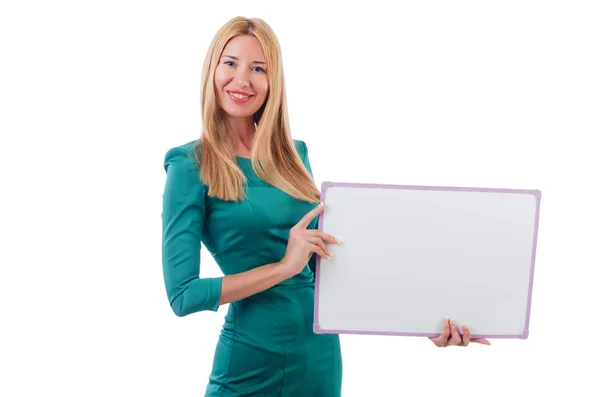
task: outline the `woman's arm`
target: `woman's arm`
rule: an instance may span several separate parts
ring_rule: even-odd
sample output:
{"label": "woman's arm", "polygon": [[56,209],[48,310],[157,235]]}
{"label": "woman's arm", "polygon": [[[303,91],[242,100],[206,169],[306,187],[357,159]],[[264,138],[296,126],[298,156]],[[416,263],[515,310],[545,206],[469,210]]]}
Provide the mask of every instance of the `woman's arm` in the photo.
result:
{"label": "woman's arm", "polygon": [[267,264],[242,273],[222,277],[200,278],[200,255],[202,231],[204,227],[206,187],[199,179],[199,167],[190,157],[190,153],[182,148],[175,148],[168,151],[165,157],[164,167],[167,175],[163,196],[162,223],[162,257],[164,281],[170,305],[176,315],[182,317],[192,313],[206,310],[217,311],[220,305],[240,300],[268,289],[292,276],[289,267],[278,263]]}
{"label": "woman's arm", "polygon": [[[298,140],[297,143],[298,152],[303,163],[305,167],[314,180],[314,177],[310,161],[308,154],[308,149],[306,144],[304,141]],[[312,272],[316,274],[316,263],[317,255],[313,255],[309,261],[308,265]],[[318,216],[317,219],[318,221]]]}
{"label": "woman's arm", "polygon": [[237,301],[253,295],[268,289],[293,276],[286,268],[279,262],[261,266],[238,274],[225,276],[222,281],[222,289],[219,304],[224,304]]}
{"label": "woman's arm", "polygon": [[204,224],[205,210],[205,187],[199,179],[199,168],[190,156],[191,152],[182,147],[169,149],[165,156],[164,167],[166,174],[166,181],[163,194],[162,221],[162,262],[164,282],[169,302],[174,313],[178,316],[182,317],[192,313],[207,310],[217,311],[222,287],[222,277],[204,278],[199,278],[200,270],[200,260],[201,236]]}

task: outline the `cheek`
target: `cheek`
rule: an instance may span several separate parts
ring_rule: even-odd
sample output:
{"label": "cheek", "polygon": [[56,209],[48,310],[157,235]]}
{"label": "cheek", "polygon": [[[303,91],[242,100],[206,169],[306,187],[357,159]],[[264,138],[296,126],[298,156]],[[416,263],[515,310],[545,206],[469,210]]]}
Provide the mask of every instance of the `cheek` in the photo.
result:
{"label": "cheek", "polygon": [[268,92],[269,88],[268,80],[266,76],[262,77],[256,82],[254,86],[259,92],[261,96],[265,96]]}
{"label": "cheek", "polygon": [[215,72],[214,80],[215,84],[215,87],[220,90],[221,89],[226,85],[228,79],[226,74],[221,68],[217,68]]}

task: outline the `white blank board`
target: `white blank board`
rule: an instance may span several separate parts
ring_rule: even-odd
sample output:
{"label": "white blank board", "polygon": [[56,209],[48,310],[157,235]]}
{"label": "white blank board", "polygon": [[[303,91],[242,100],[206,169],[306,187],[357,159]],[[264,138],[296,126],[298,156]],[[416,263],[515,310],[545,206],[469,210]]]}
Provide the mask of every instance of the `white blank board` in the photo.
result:
{"label": "white blank board", "polygon": [[467,323],[473,338],[528,338],[528,333],[541,193],[537,190],[381,185],[323,182],[321,193],[325,208],[319,219],[318,228],[342,240],[340,244],[327,245],[334,257],[327,260],[319,257],[316,264],[314,332],[422,336],[438,336],[441,332],[444,317],[451,317],[459,324]]}

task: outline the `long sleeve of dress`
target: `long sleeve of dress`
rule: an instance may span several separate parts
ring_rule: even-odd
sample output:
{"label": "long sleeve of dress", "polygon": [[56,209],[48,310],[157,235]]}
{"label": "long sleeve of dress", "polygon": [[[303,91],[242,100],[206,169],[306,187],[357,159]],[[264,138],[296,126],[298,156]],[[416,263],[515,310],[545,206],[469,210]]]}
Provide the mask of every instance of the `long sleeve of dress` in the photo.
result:
{"label": "long sleeve of dress", "polygon": [[166,154],[164,160],[164,168],[166,172],[166,181],[163,196],[162,221],[162,261],[164,281],[169,302],[175,314],[182,317],[192,313],[207,310],[218,311],[222,283],[222,277],[207,278],[200,278],[200,254],[202,235],[204,226],[206,187],[199,178],[199,169],[197,165],[186,151],[179,148],[172,148]]}
{"label": "long sleeve of dress", "polygon": [[[311,166],[308,154],[308,149],[306,143],[303,141],[298,141],[299,145],[299,153],[305,167],[314,180],[314,177]],[[316,263],[317,255],[313,254],[310,259],[308,265],[314,274],[316,270]]]}

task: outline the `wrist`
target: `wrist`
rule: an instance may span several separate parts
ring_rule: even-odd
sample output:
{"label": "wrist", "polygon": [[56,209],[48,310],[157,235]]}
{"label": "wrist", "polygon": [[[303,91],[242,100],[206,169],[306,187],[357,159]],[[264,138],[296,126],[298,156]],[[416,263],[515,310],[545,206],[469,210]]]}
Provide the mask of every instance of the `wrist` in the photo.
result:
{"label": "wrist", "polygon": [[274,264],[275,270],[280,280],[283,281],[294,276],[290,270],[290,266],[283,260],[280,261]]}

